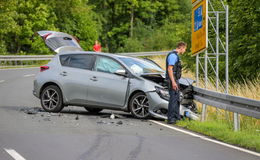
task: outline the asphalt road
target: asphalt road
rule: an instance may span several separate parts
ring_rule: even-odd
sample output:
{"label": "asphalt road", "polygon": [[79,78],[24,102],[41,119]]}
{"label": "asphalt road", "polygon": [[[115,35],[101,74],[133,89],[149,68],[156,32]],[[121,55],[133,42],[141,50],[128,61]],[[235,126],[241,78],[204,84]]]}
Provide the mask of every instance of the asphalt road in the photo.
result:
{"label": "asphalt road", "polygon": [[[214,143],[167,128],[151,122],[152,121],[134,119],[130,114],[123,112],[118,112],[106,110],[97,115],[90,114],[82,108],[78,107],[70,107],[66,108],[59,114],[52,114],[41,111],[39,100],[32,95],[33,80],[39,69],[35,69],[0,70],[0,160],[13,160],[12,156],[19,160],[122,160],[219,160],[259,160],[260,157]],[[122,116],[116,119],[107,118],[112,112]],[[32,114],[28,114],[28,111],[36,111]]]}

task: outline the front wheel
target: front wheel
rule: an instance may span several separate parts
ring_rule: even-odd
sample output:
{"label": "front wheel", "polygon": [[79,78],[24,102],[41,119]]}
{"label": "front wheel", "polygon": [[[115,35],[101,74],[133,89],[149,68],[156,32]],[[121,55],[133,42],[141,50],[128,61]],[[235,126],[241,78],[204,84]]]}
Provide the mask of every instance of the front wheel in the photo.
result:
{"label": "front wheel", "polygon": [[61,91],[58,87],[54,85],[49,85],[51,86],[45,87],[43,91],[40,98],[42,107],[45,111],[50,112],[59,112],[64,108],[63,103],[62,95]]}
{"label": "front wheel", "polygon": [[137,118],[144,119],[148,118],[150,114],[149,111],[149,105],[147,96],[143,93],[139,92],[140,93],[135,94],[131,99],[129,103],[129,108],[133,116]]}

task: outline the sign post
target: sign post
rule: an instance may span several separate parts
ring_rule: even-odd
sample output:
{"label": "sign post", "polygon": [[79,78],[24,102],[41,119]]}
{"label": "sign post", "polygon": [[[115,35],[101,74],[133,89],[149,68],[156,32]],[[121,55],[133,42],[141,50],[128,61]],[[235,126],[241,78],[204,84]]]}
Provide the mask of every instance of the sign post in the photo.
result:
{"label": "sign post", "polygon": [[[229,27],[228,22],[229,10],[228,5],[225,5],[224,0],[191,0],[192,4],[192,41],[192,55],[196,57],[196,86],[200,87],[199,86],[200,75],[199,73],[201,70],[204,75],[204,86],[207,90],[208,84],[208,73],[215,74],[216,78],[214,80],[216,84],[216,91],[224,92],[228,95],[229,77],[228,65],[229,45],[229,39],[228,41],[229,33]],[[220,79],[219,74],[219,66],[221,61],[220,56],[225,56],[225,63],[221,63],[223,65],[225,64],[225,81]],[[239,124],[239,115],[236,113],[234,113],[234,130],[238,131],[240,127]],[[206,110],[207,106],[203,103],[202,110],[202,121],[206,120]],[[198,53],[205,52],[202,54]],[[221,30],[219,29],[221,25]],[[226,83],[224,86],[224,82]],[[210,36],[207,35],[210,34]],[[218,112],[218,110],[215,111]]]}

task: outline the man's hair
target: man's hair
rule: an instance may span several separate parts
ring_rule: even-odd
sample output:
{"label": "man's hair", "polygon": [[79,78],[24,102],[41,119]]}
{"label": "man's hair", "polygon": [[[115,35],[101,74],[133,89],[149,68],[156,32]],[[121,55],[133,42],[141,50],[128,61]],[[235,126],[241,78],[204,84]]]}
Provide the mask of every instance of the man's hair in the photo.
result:
{"label": "man's hair", "polygon": [[182,41],[177,43],[177,48],[186,47],[188,45],[184,42]]}

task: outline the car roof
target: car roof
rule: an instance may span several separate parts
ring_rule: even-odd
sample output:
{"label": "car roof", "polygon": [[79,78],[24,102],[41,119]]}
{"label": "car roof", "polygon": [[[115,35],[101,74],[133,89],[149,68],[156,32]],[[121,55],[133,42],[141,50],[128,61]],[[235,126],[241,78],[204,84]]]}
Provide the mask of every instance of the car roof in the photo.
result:
{"label": "car roof", "polygon": [[106,53],[102,52],[86,51],[70,51],[66,52],[63,52],[56,55],[64,55],[79,54],[84,54],[99,55],[106,56],[114,58],[118,58],[122,57],[129,58],[133,58],[135,57],[131,57],[117,54]]}

